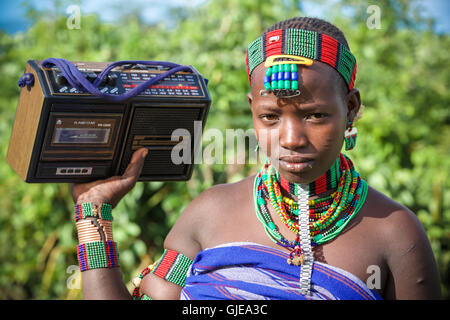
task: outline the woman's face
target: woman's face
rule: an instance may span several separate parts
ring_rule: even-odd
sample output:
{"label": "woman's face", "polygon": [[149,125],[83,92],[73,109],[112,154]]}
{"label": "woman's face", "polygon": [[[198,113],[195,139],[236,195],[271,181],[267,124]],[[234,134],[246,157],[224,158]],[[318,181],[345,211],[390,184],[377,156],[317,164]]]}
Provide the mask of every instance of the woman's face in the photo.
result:
{"label": "woman's face", "polygon": [[352,120],[359,108],[360,102],[359,93],[355,88],[348,94],[344,93],[343,82],[338,73],[329,66],[320,62],[314,61],[313,65],[307,66],[298,65],[300,95],[292,98],[278,98],[271,94],[262,97],[259,91],[264,89],[264,64],[260,64],[252,73],[252,81],[251,92],[248,96],[250,105],[253,115],[253,124],[261,149],[267,156],[272,164],[285,179],[291,182],[304,184],[309,183],[317,179],[328,170],[340,154],[343,143],[348,120]]}

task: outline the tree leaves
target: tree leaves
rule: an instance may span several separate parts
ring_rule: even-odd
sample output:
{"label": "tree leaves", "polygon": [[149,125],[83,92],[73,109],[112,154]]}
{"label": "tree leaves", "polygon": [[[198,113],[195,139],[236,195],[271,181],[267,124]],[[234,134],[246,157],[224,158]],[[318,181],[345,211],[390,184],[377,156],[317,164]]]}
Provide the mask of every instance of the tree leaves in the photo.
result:
{"label": "tree leaves", "polygon": [[[450,124],[449,62],[450,40],[447,34],[437,35],[428,28],[427,23],[408,13],[414,6],[408,2],[377,1],[381,11],[381,29],[369,29],[366,24],[368,3],[357,1],[341,1],[334,6],[335,1],[322,1],[331,21],[343,30],[358,61],[357,87],[360,91],[365,110],[362,119],[357,122],[358,142],[355,149],[349,153],[361,175],[374,187],[414,211],[425,226],[440,268],[445,297],[449,297],[450,194],[449,181],[450,159]],[[246,46],[268,27],[279,20],[302,14],[298,1],[215,0],[203,2],[199,6],[179,9],[164,22],[146,26],[139,18],[130,15],[114,23],[103,23],[94,15],[82,15],[80,31],[67,29],[65,15],[44,18],[35,13],[35,23],[27,32],[11,36],[0,32],[0,116],[0,134],[4,143],[0,148],[1,156],[5,158],[19,92],[16,82],[23,72],[27,60],[61,57],[71,60],[111,61],[131,59],[164,60],[193,65],[208,79],[212,102],[205,130],[211,128],[218,129],[225,135],[225,129],[252,129],[252,119],[246,96],[249,88],[245,67]],[[23,183],[3,161],[0,165],[0,229],[0,298],[26,299],[31,298],[48,299],[81,298],[80,290],[69,290],[65,281],[72,275],[65,270],[76,263],[76,235],[72,218],[73,210],[68,185],[32,185]],[[158,258],[161,253],[164,237],[186,205],[202,191],[214,184],[235,181],[257,170],[259,166],[247,164],[237,170],[229,165],[215,164],[210,166],[203,163],[195,166],[192,180],[185,183],[139,183],[114,210],[114,233],[118,240],[124,278],[128,282],[135,274],[140,261]],[[211,142],[205,141],[203,149]]]}

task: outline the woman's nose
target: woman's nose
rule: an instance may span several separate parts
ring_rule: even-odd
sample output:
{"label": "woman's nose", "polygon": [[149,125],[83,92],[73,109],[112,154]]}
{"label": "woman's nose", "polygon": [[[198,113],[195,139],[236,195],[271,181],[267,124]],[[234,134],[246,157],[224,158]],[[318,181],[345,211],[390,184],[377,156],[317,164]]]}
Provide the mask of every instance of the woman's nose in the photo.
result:
{"label": "woman's nose", "polygon": [[304,124],[298,119],[286,119],[285,123],[280,127],[279,138],[280,147],[291,150],[295,150],[305,148],[308,144],[308,140]]}

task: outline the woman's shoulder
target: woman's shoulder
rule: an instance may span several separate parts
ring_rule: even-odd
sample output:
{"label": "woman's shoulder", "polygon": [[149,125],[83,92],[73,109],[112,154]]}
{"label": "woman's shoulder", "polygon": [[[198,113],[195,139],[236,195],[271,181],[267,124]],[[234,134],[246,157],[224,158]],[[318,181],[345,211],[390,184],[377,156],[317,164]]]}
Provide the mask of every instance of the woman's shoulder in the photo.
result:
{"label": "woman's shoulder", "polygon": [[439,283],[439,277],[436,263],[430,243],[424,228],[414,212],[408,208],[369,186],[363,217],[370,221],[366,224],[372,235],[371,239],[377,239],[373,244],[382,248],[383,254],[391,275],[387,287],[388,297],[402,299],[422,299],[439,298],[440,294]]}
{"label": "woman's shoulder", "polygon": [[368,190],[366,198],[364,205],[366,207],[365,216],[377,218],[379,222],[382,222],[388,226],[413,222],[419,222],[414,212],[405,206],[394,200],[383,193],[368,185]]}
{"label": "woman's shoulder", "polygon": [[252,195],[254,174],[238,181],[230,183],[217,184],[206,189],[193,199],[183,210],[166,239],[171,241],[174,238],[191,238],[198,242],[202,238],[207,231],[212,229],[211,225],[220,225],[226,220],[232,219],[233,214],[239,214],[240,209],[250,204],[252,200]]}
{"label": "woman's shoulder", "polygon": [[428,242],[424,228],[414,212],[405,206],[372,187],[368,185],[368,192],[364,206],[363,219],[367,219],[368,223],[373,232],[385,245],[388,254],[394,252],[401,254],[408,251],[412,247],[416,246],[418,242]]}
{"label": "woman's shoulder", "polygon": [[240,198],[247,197],[253,190],[253,186],[255,175],[251,175],[240,180],[234,182],[228,183],[217,184],[207,189],[200,194],[197,201],[202,202],[211,202],[216,203],[216,201],[223,201],[228,202],[232,199],[239,200]]}

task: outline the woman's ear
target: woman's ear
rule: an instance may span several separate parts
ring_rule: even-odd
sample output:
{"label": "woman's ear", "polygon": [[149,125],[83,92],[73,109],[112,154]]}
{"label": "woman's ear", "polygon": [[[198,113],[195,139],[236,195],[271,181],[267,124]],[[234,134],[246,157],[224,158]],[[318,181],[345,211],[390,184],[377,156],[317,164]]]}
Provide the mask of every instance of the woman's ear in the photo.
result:
{"label": "woman's ear", "polygon": [[347,117],[348,121],[353,122],[360,108],[361,104],[361,102],[360,93],[358,89],[354,88],[347,94],[346,99],[347,113]]}
{"label": "woman's ear", "polygon": [[253,99],[252,94],[253,93],[248,93],[247,96],[249,105],[251,110],[253,111],[252,104]]}

